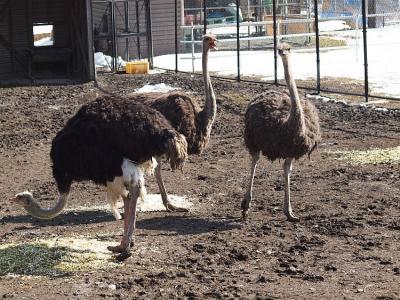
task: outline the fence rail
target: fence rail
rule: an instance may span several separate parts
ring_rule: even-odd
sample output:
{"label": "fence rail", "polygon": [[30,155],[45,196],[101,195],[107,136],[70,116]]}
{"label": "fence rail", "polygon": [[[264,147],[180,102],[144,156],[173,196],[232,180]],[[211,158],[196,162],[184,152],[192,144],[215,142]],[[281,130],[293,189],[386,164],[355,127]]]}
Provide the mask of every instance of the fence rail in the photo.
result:
{"label": "fence rail", "polygon": [[[305,39],[309,42],[305,48],[309,51],[315,51],[315,69],[314,86],[302,86],[305,88],[314,90],[318,93],[325,92],[331,92],[339,94],[361,96],[368,102],[370,97],[382,99],[400,100],[400,93],[387,95],[370,91],[370,82],[371,68],[368,55],[370,49],[375,70],[378,64],[374,61],[377,49],[369,48],[375,45],[375,40],[369,44],[367,37],[372,28],[368,28],[369,19],[371,24],[379,20],[383,33],[388,25],[400,24],[400,8],[390,12],[380,11],[371,13],[367,11],[366,0],[360,0],[361,7],[356,7],[358,11],[351,15],[337,13],[333,15],[327,12],[319,13],[321,8],[317,0],[309,1],[314,7],[308,6],[306,15],[294,14],[287,16],[277,15],[277,1],[273,0],[270,9],[272,13],[271,20],[240,21],[239,10],[236,10],[236,15],[229,16],[236,19],[234,23],[227,23],[213,24],[207,21],[207,12],[224,8],[224,6],[214,7],[207,7],[207,1],[203,0],[202,7],[198,8],[185,8],[184,12],[197,10],[203,20],[203,24],[195,24],[185,25],[179,24],[177,10],[175,16],[175,71],[183,71],[179,64],[180,60],[191,60],[191,71],[195,72],[196,62],[199,58],[195,51],[201,42],[201,35],[206,31],[220,31],[219,45],[233,48],[236,52],[236,80],[244,80],[241,71],[241,65],[242,47],[247,45],[247,50],[254,50],[252,44],[258,46],[256,50],[265,49],[273,52],[274,66],[274,74],[266,77],[273,78],[272,83],[278,84],[277,44],[283,40],[295,41],[299,39]],[[349,90],[341,88],[333,89],[326,85],[326,74],[322,73],[324,65],[321,66],[321,58],[325,59],[326,51],[340,50],[354,48],[354,60],[358,63],[362,52],[363,90]],[[333,21],[343,21],[351,25],[351,29],[343,31],[328,30],[321,28],[323,23]],[[326,42],[326,38],[336,39],[346,37],[352,44],[335,46],[325,45],[321,54],[321,42]],[[271,83],[264,80],[254,80],[246,78],[246,81],[262,83]],[[303,32],[294,32],[288,29],[296,27],[303,28]],[[383,43],[396,43],[396,41],[387,40]],[[240,1],[236,0],[236,7],[240,7]],[[400,43],[400,36],[394,36]],[[337,57],[339,63],[341,58]],[[290,7],[294,7],[292,2]],[[354,72],[362,71],[358,69]]]}

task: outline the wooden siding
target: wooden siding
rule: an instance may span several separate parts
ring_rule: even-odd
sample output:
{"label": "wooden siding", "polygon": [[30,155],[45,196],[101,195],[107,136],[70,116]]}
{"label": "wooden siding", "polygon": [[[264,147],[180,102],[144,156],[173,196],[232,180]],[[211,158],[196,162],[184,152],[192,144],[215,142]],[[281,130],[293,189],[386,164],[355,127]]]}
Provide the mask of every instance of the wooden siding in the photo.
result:
{"label": "wooden siding", "polygon": [[[174,0],[150,0],[151,10],[152,26],[153,46],[154,56],[174,53],[175,49],[175,19]],[[107,3],[100,3],[93,1],[93,12],[94,28],[98,34],[107,34],[111,35],[111,9]],[[117,33],[121,33],[125,31],[125,22],[124,3],[116,3],[116,21]],[[140,32],[146,35],[145,8],[143,4],[144,1],[139,1],[139,20]],[[133,1],[129,3],[129,27],[131,31],[136,31],[136,15],[135,4]],[[137,49],[136,37],[129,37],[129,60],[136,59],[139,57]],[[95,47],[96,51],[102,51],[111,56],[111,41],[109,45],[106,40],[95,41]],[[127,60],[126,45],[126,38],[119,38],[117,45],[118,55]],[[147,41],[146,37],[140,37],[140,51],[143,58],[147,57]],[[180,0],[178,0],[178,27],[180,23]]]}
{"label": "wooden siding", "polygon": [[[73,63],[72,68],[74,78],[80,78],[87,80],[94,78],[94,73],[91,69],[92,46],[88,39],[91,34],[91,22],[86,13],[86,1],[78,0],[10,0],[10,5],[6,7],[5,17],[0,20],[0,39],[4,39],[9,46],[13,49],[11,55],[9,47],[0,44],[0,77],[4,80],[23,78],[27,78],[28,73],[29,51],[33,49],[33,24],[38,23],[49,23],[54,25],[54,33],[55,47],[68,48],[72,50]],[[7,0],[0,0],[0,9],[9,1]],[[88,32],[89,25],[90,31]]]}
{"label": "wooden siding", "polygon": [[[152,0],[151,3],[152,18],[153,40],[153,44],[154,56],[169,54],[175,53],[175,17],[174,0]],[[180,1],[178,0],[178,7],[177,11],[178,27],[180,24],[181,16]]]}

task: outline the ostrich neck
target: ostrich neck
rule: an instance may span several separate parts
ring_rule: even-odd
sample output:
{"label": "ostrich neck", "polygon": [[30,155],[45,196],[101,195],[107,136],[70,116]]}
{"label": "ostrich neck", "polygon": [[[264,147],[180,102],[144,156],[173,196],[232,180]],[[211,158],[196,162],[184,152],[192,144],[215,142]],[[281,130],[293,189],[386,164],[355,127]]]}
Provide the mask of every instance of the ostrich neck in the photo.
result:
{"label": "ostrich neck", "polygon": [[27,212],[31,215],[37,218],[42,219],[51,219],[59,215],[64,208],[66,204],[68,196],[68,194],[60,194],[60,196],[55,206],[50,208],[41,208],[39,204],[32,198],[30,203],[29,205],[24,207]]}
{"label": "ostrich neck", "polygon": [[208,69],[208,61],[209,49],[205,46],[203,46],[202,63],[203,74],[204,82],[205,94],[206,96],[204,108],[202,112],[203,119],[202,126],[204,126],[203,130],[205,130],[206,136],[210,136],[211,128],[215,118],[217,109],[216,104],[216,99],[212,85]]}
{"label": "ostrich neck", "polygon": [[291,66],[290,59],[287,55],[286,57],[282,57],[282,62],[283,62],[285,78],[288,88],[290,96],[291,102],[291,106],[288,121],[289,128],[293,128],[293,130],[299,131],[300,135],[305,135],[304,114],[302,106],[295,81],[292,71]]}

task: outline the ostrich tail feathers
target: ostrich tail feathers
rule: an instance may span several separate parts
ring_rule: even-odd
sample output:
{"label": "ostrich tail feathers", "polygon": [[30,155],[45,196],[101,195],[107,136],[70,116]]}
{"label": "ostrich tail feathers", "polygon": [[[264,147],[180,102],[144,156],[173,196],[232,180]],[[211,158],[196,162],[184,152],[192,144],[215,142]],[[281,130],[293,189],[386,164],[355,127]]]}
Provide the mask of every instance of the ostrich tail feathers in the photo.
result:
{"label": "ostrich tail feathers", "polygon": [[178,169],[183,170],[184,165],[187,158],[188,157],[187,150],[188,145],[185,137],[181,134],[174,134],[174,136],[168,140],[167,145],[167,159],[169,160],[172,171]]}

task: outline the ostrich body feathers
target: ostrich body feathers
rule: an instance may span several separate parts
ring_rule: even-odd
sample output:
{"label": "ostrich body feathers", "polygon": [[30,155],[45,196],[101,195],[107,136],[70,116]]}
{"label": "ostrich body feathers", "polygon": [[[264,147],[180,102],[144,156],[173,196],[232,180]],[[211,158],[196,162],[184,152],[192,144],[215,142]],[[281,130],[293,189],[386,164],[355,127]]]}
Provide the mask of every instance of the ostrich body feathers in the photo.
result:
{"label": "ostrich body feathers", "polygon": [[138,164],[151,160],[153,156],[158,156],[168,153],[169,141],[179,135],[161,113],[142,104],[115,97],[103,96],[85,105],[69,120],[64,128],[54,138],[50,155],[53,163],[53,174],[60,192],[68,192],[72,181],[91,180],[98,184],[104,185],[108,182],[112,182],[115,177],[123,175],[121,166],[124,158]]}
{"label": "ostrich body feathers", "polygon": [[310,155],[320,141],[321,137],[319,126],[318,112],[312,103],[306,100],[301,99],[304,116],[305,126],[305,133],[302,134],[294,128],[290,128],[288,121],[291,105],[290,95],[286,92],[270,91],[260,94],[249,103],[245,116],[245,125],[244,136],[245,144],[251,155],[259,151],[265,156],[271,160],[290,158],[291,157],[297,159],[306,154]]}
{"label": "ostrich body feathers", "polygon": [[184,135],[188,143],[188,154],[200,154],[207,145],[209,140],[209,138],[206,133],[205,125],[206,117],[195,99],[182,92],[177,91],[173,91],[168,93],[143,93],[135,94],[130,96],[131,99],[145,104],[161,112],[170,122],[173,127],[180,133]]}

